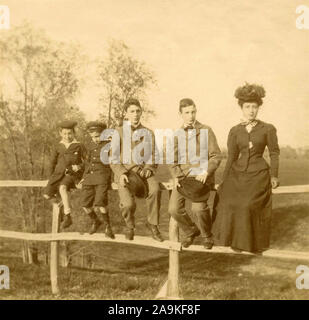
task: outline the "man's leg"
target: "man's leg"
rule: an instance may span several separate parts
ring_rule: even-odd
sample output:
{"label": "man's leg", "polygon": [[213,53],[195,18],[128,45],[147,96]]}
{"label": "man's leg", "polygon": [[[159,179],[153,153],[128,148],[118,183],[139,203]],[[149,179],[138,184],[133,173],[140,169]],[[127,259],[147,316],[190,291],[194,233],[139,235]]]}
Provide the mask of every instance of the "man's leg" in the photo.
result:
{"label": "man's leg", "polygon": [[147,220],[146,225],[151,232],[152,234],[153,239],[154,239],[161,242],[164,241],[164,240],[158,228],[161,202],[161,192],[159,184],[155,178],[154,176],[151,177],[147,179],[147,180],[149,192],[148,195],[146,199],[147,209]]}
{"label": "man's leg", "polygon": [[128,188],[118,185],[119,189],[118,188],[118,192],[120,200],[119,204],[121,213],[125,221],[127,229],[125,234],[127,239],[129,240],[133,240],[134,236],[134,229],[135,225],[134,216],[136,208],[136,204],[134,196],[131,193],[128,189]]}
{"label": "man's leg", "polygon": [[212,221],[210,213],[210,210],[206,201],[202,202],[196,203],[192,202],[192,211],[195,215],[196,216],[197,224],[202,236],[205,248],[210,249],[211,249],[213,245],[212,232],[211,234]]}
{"label": "man's leg", "polygon": [[149,191],[148,195],[146,199],[146,203],[148,208],[147,216],[147,220],[150,224],[158,226],[159,224],[160,211],[161,203],[161,192],[159,184],[154,176],[149,177],[147,180]]}
{"label": "man's leg", "polygon": [[185,209],[185,198],[176,190],[178,189],[173,189],[169,202],[169,208],[168,210],[171,216],[177,221],[179,228],[183,231],[185,235],[185,239],[182,243],[184,247],[187,247],[193,243],[195,237],[199,235],[200,233],[197,227],[192,221],[190,217],[187,213]]}

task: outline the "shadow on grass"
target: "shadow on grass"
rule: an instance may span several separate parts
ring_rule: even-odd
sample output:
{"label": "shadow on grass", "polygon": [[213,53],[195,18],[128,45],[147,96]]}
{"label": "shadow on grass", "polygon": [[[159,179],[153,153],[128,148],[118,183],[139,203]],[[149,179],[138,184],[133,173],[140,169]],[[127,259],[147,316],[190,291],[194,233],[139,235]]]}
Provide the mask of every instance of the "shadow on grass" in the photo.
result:
{"label": "shadow on grass", "polygon": [[309,251],[309,239],[308,235],[309,225],[309,204],[305,203],[298,203],[300,204],[287,205],[283,207],[275,208],[273,211],[272,225],[271,244],[271,248],[290,250]]}

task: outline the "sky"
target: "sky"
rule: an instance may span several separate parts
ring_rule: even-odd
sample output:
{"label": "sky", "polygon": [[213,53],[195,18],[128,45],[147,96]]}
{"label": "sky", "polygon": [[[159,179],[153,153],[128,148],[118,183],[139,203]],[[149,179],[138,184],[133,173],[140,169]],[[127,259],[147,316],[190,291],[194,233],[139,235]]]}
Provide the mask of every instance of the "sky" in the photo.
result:
{"label": "sky", "polygon": [[[198,111],[198,120],[212,127],[217,137],[220,146],[225,147],[229,129],[240,121],[241,111],[234,96],[235,89],[247,81],[263,85],[266,91],[266,97],[257,118],[272,123],[277,129],[280,145],[290,145],[294,147],[309,146],[309,30],[296,28],[296,7],[309,1],[279,0],[237,0],[231,1],[213,0],[80,0],[9,0],[0,2],[10,7],[11,25],[19,25],[25,20],[30,21],[35,26],[45,29],[48,35],[55,40],[79,42],[90,57],[105,56],[109,39],[122,40],[129,46],[136,57],[144,61],[155,73],[159,85],[149,92],[149,104],[156,113],[156,117],[145,123],[151,128],[177,128],[181,124],[178,112],[178,106],[180,98],[189,97],[195,101]],[[98,92],[90,78],[77,101],[89,120],[95,120],[101,110],[98,101]]]}

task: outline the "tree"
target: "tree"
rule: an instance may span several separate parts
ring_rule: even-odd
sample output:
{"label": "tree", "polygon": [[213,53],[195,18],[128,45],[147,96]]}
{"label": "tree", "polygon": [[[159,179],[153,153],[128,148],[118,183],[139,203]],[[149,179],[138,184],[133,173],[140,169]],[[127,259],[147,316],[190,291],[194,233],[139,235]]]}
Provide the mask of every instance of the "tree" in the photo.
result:
{"label": "tree", "polygon": [[[68,118],[84,121],[84,117],[75,104],[74,100],[79,90],[80,84],[78,73],[83,59],[77,47],[53,41],[42,31],[34,28],[27,22],[20,26],[12,29],[0,38],[0,122],[1,142],[6,161],[2,162],[1,166],[6,169],[2,178],[24,180],[42,180],[45,176],[47,157],[52,145],[57,137],[57,123],[61,120]],[[39,188],[24,188],[13,195],[18,199],[11,201],[9,211],[20,213],[22,220],[22,226],[25,231],[35,232],[38,228],[40,219],[41,194]],[[24,261],[29,263],[37,261],[36,252],[30,250],[25,243],[23,253]]]}
{"label": "tree", "polygon": [[154,115],[154,112],[148,107],[147,98],[147,90],[157,83],[153,73],[146,65],[143,61],[139,61],[133,57],[130,50],[123,41],[112,40],[109,46],[107,57],[99,62],[98,70],[99,78],[99,82],[103,88],[100,100],[103,106],[104,112],[101,113],[101,118],[107,123],[108,127],[113,127],[121,122],[122,118],[122,108],[125,101],[131,97],[138,98],[142,103],[145,116]]}

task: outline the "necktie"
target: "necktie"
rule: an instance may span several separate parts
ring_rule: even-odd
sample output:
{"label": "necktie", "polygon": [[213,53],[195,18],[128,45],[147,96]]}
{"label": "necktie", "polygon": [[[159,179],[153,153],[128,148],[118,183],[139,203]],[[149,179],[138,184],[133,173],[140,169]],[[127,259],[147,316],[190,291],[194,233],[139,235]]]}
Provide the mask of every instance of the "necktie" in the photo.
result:
{"label": "necktie", "polygon": [[240,122],[240,124],[245,126],[249,125],[253,127],[259,122],[255,119],[253,120],[241,119]]}
{"label": "necktie", "polygon": [[195,128],[191,125],[189,125],[185,127],[184,130],[186,130],[186,131],[190,129],[190,130]]}

